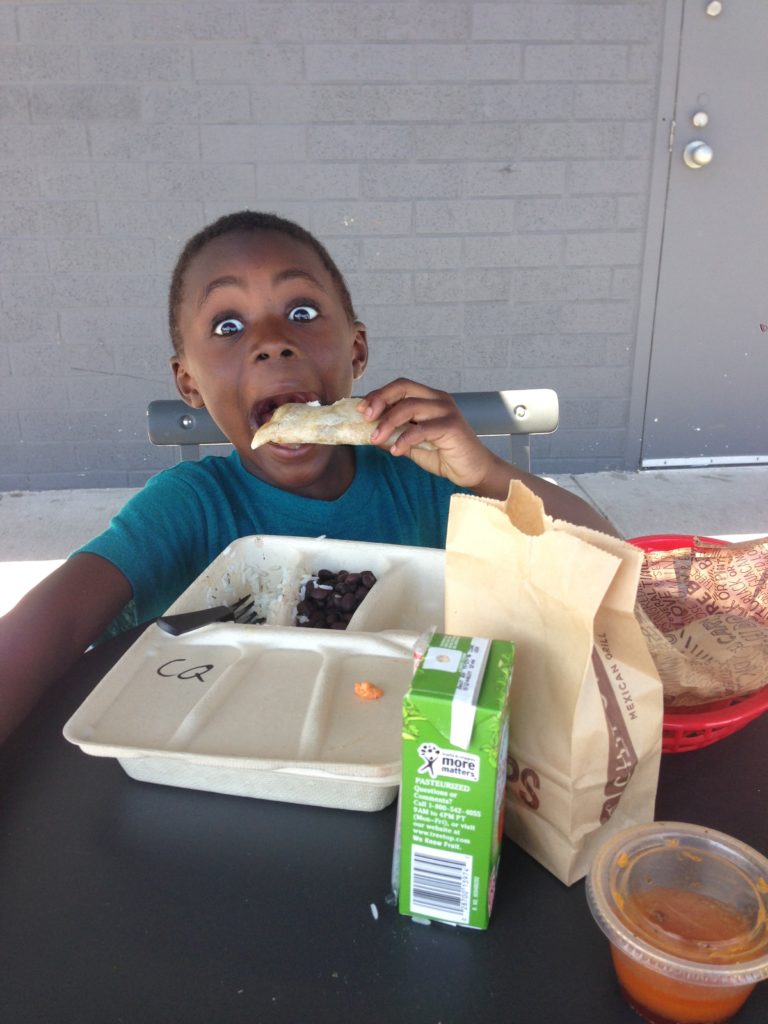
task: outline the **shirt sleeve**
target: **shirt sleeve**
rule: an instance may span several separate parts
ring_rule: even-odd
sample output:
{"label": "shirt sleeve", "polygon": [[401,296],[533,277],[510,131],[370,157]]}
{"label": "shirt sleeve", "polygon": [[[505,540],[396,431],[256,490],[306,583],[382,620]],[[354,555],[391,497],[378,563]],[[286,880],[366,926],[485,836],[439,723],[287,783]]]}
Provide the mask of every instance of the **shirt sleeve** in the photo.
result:
{"label": "shirt sleeve", "polygon": [[75,554],[85,552],[101,556],[116,566],[127,578],[132,588],[135,622],[141,622],[163,613],[179,594],[198,573],[206,555],[201,525],[202,505],[190,482],[171,471],[165,471],[150,479],[141,491],[134,495],[112,521],[105,531],[81,547]]}

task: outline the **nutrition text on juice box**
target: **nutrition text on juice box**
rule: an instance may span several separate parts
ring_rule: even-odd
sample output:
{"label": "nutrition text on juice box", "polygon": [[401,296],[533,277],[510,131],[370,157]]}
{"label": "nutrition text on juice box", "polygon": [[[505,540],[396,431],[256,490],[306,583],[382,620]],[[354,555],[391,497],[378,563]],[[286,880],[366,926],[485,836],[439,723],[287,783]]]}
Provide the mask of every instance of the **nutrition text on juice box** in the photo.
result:
{"label": "nutrition text on juice box", "polygon": [[468,785],[436,779],[416,778],[414,782],[413,802],[413,838],[415,842],[426,844],[436,842],[444,849],[460,851],[471,845],[471,838],[461,833],[475,833],[477,826],[471,819],[482,815],[476,808],[463,808],[457,799],[457,792],[467,793],[471,791]]}

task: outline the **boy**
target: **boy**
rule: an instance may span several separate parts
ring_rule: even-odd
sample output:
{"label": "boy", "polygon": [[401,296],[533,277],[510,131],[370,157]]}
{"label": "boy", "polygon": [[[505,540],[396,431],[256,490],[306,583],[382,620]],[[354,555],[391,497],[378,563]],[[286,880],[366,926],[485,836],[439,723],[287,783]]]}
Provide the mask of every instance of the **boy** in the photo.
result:
{"label": "boy", "polygon": [[[206,408],[235,447],[232,456],[179,465],[152,478],[103,533],[73,555],[0,621],[0,742],[46,689],[109,627],[114,631],[161,614],[231,540],[251,533],[318,536],[443,547],[450,495],[464,489],[487,497],[506,498],[510,479],[522,480],[542,497],[549,514],[611,532],[610,525],[578,497],[505,463],[479,442],[447,394],[402,378],[367,394],[358,406],[367,418],[382,420],[371,447],[269,444],[252,451],[252,434],[281,403],[319,400],[324,405],[348,396],[368,363],[366,327],[356,318],[344,279],[324,247],[303,228],[273,215],[246,211],[221,218],[187,242],[174,272],[169,297],[170,330],[174,348],[171,364],[178,390],[190,407]],[[375,446],[404,424],[407,428],[389,453]],[[431,450],[414,447],[424,440],[431,442]]]}

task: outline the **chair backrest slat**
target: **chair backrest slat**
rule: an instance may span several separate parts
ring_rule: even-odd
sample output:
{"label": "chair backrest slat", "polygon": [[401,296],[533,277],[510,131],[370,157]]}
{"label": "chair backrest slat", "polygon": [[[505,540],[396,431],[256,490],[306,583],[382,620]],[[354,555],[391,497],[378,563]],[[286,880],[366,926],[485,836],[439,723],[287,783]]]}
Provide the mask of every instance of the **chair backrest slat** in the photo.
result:
{"label": "chair backrest slat", "polygon": [[[556,430],[559,422],[559,405],[557,393],[550,389],[511,389],[491,392],[460,392],[452,395],[460,410],[479,437],[509,437],[512,447],[513,461],[526,463],[525,468],[530,468],[529,438],[533,434],[551,433]],[[199,458],[201,445],[228,444],[227,440],[205,409],[193,409],[180,400],[157,400],[150,403],[147,410],[147,424],[149,440],[157,446],[178,446],[181,460]]]}

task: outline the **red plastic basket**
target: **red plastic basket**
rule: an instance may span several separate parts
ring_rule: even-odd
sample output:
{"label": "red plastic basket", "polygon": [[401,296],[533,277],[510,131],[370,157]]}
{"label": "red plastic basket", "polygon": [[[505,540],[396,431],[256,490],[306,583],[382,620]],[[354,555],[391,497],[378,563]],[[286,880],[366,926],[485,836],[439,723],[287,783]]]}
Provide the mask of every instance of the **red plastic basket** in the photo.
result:
{"label": "red plastic basket", "polygon": [[[692,709],[668,710],[664,713],[662,747],[663,753],[679,753],[703,748],[739,730],[768,710],[768,684],[752,695],[721,700]],[[647,552],[672,550],[679,547],[693,548],[696,540],[718,545],[726,545],[727,541],[706,537],[674,534],[645,536],[634,538],[629,541]]]}

